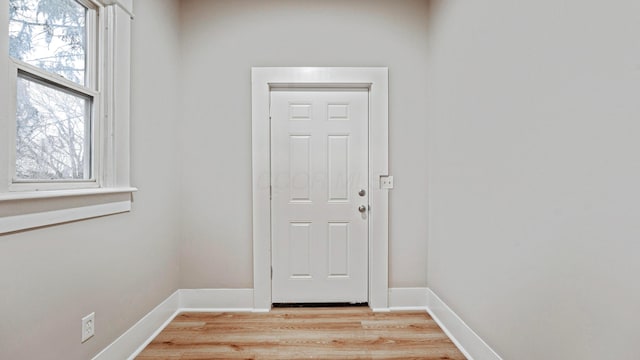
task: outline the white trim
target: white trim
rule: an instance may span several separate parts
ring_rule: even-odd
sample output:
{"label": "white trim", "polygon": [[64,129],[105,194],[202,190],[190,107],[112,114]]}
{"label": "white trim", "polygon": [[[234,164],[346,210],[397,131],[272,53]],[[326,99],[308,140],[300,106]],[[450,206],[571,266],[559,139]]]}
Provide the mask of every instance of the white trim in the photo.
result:
{"label": "white trim", "polygon": [[[86,87],[50,76],[22,62],[10,60],[7,46],[0,46],[0,108],[7,109],[0,112],[0,143],[5,145],[0,150],[0,180],[4,178],[3,174],[8,170],[8,181],[0,181],[0,233],[10,232],[129,211],[131,207],[131,197],[126,198],[120,194],[135,191],[130,185],[130,136],[129,132],[130,114],[130,51],[131,15],[133,0],[82,0],[83,5],[94,4],[95,15],[87,26],[96,26],[94,34],[88,34],[97,41],[97,46],[88,64],[93,65],[96,72],[86,75],[91,78]],[[61,89],[90,95],[94,103],[92,116],[94,165],[92,174],[95,178],[88,181],[73,181],[35,182],[13,181],[15,162],[15,134],[16,85],[18,69],[59,85]],[[8,29],[8,10],[4,8],[0,12],[0,28]],[[6,45],[8,37],[3,39],[0,44]]]}
{"label": "white trim", "polygon": [[428,288],[420,287],[413,288],[389,288],[389,308],[391,311],[408,310],[426,310],[427,300],[426,293]]}
{"label": "white trim", "polygon": [[[49,86],[58,88],[65,92],[78,95],[81,94],[94,100],[100,93],[90,86],[82,85],[56,74],[43,70],[40,68],[17,59],[11,58],[9,60],[13,63],[11,71],[15,71],[18,75],[20,71],[24,73],[23,78],[33,81],[39,81]],[[95,69],[87,69],[87,73],[90,70],[95,72]],[[92,75],[85,75],[86,78]]]}
{"label": "white trim", "polygon": [[56,180],[38,179],[34,181],[16,178],[16,136],[11,137],[11,147],[9,151],[9,180],[7,191],[30,191],[60,189],[92,188],[101,186],[95,179],[100,177],[99,168],[95,165],[100,163],[98,155],[102,146],[102,141],[99,130],[102,118],[100,111],[102,103],[102,98],[94,75],[102,73],[95,55],[102,52],[103,45],[100,41],[100,37],[94,35],[101,34],[101,30],[97,28],[102,9],[97,3],[79,3],[87,9],[86,26],[87,43],[86,45],[85,84],[79,84],[60,75],[30,64],[24,61],[9,57],[10,80],[9,85],[11,93],[10,100],[9,129],[12,135],[16,130],[17,88],[18,80],[22,79],[59,92],[88,100],[90,104],[85,122],[85,171],[90,170],[91,179],[73,180]]}
{"label": "white trim", "polygon": [[130,195],[138,189],[130,187],[122,188],[102,188],[15,192],[11,193],[0,193],[0,234],[81,220],[131,211],[132,196]]}
{"label": "white trim", "polygon": [[0,234],[8,233],[22,230],[40,227],[91,218],[126,212],[131,211],[131,200],[85,206],[51,211],[31,213],[19,215],[0,217]]}
{"label": "white trim", "polygon": [[133,9],[133,0],[97,0],[99,1],[106,6],[115,5],[117,6],[127,13],[130,17],[132,19],[134,18]]}
{"label": "white trim", "polygon": [[[180,289],[175,292],[93,358],[93,360],[128,359],[134,359],[176,316],[182,312],[261,312],[265,310],[253,308],[254,289]],[[390,288],[389,293],[389,307],[374,309],[376,311],[426,310],[429,314],[462,353],[470,360],[503,360],[500,356],[487,344],[432,291],[428,288]]]}
{"label": "white trim", "polygon": [[271,239],[270,168],[270,124],[269,119],[270,89],[288,87],[357,87],[369,89],[369,195],[371,209],[369,227],[369,305],[374,309],[388,309],[388,190],[379,188],[379,176],[388,175],[388,68],[274,68],[252,68],[252,167],[253,213],[254,293],[254,308],[263,311],[271,307]]}
{"label": "white trim", "polygon": [[138,191],[138,188],[128,187],[123,188],[97,188],[85,189],[63,190],[37,191],[31,191],[7,193],[0,193],[0,202],[5,201],[9,201],[33,199],[68,197],[78,196],[97,195],[128,193],[132,193]]}
{"label": "white trim", "polygon": [[253,303],[253,289],[179,289],[152,310],[129,329],[94,357],[93,360],[100,360],[123,359],[133,360],[177,315],[183,312],[251,312]]}
{"label": "white trim", "polygon": [[427,288],[426,293],[427,311],[430,315],[465,356],[470,360],[502,360],[502,358],[483,340],[450,308],[430,289]]}
{"label": "white trim", "polygon": [[130,104],[131,80],[130,76],[131,66],[131,17],[120,7],[108,5],[105,9],[105,44],[103,91],[104,100],[103,113],[102,137],[105,141],[102,147],[104,151],[101,155],[102,179],[101,179],[103,187],[130,187]]}
{"label": "white trim", "polygon": [[[62,190],[87,189],[96,189],[100,186],[96,180],[90,179],[92,180],[54,180],[50,181],[44,180],[36,180],[32,181],[28,180],[13,180],[13,183],[9,185],[9,194],[13,192],[37,192]],[[0,193],[0,197],[5,195]],[[12,171],[15,173],[15,167]]]}
{"label": "white trim", "polygon": [[178,314],[180,295],[178,290],[157,306],[130,328],[93,358],[93,360],[132,359],[144,349],[173,319]]}
{"label": "white trim", "polygon": [[180,303],[181,311],[199,311],[203,312],[238,311],[252,312],[253,308],[253,289],[184,289],[180,291]]}

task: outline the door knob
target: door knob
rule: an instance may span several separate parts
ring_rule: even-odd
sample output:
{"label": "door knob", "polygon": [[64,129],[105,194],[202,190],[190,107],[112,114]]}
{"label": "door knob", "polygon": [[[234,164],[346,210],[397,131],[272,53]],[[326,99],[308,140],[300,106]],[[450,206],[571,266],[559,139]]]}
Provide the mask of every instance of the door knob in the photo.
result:
{"label": "door knob", "polygon": [[360,213],[362,213],[366,212],[366,206],[364,205],[360,205],[358,209]]}

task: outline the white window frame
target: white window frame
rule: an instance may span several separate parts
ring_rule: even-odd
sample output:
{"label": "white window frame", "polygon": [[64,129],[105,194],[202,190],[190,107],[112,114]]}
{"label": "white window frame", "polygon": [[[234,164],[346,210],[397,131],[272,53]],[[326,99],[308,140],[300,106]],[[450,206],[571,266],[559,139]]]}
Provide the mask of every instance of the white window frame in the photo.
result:
{"label": "white window frame", "polygon": [[16,149],[16,137],[11,135],[11,144],[9,168],[9,192],[18,191],[32,191],[55,190],[89,188],[100,188],[100,155],[102,151],[102,139],[101,132],[102,126],[101,91],[105,60],[99,58],[98,54],[104,54],[104,28],[103,19],[104,7],[99,2],[91,0],[75,0],[81,5],[88,9],[85,23],[86,27],[87,46],[85,59],[86,63],[85,84],[81,85],[22,61],[9,57],[9,83],[10,88],[9,107],[9,118],[14,117],[14,121],[10,122],[9,127],[10,134],[16,134],[16,123],[15,118],[17,103],[17,83],[20,72],[24,73],[26,78],[35,78],[50,84],[55,90],[70,91],[89,97],[92,101],[89,127],[90,147],[88,156],[91,176],[89,179],[64,179],[58,180],[36,179],[15,179],[17,158]]}
{"label": "white window frame", "polygon": [[[97,46],[87,49],[87,80],[85,86],[54,76],[36,67],[10,57],[8,53],[8,3],[0,8],[0,110],[0,129],[0,144],[9,144],[0,148],[0,235],[7,233],[72,221],[131,211],[131,194],[138,190],[130,185],[129,153],[130,73],[130,38],[133,0],[76,0],[96,13],[87,17],[87,27],[95,30],[96,34],[88,33],[96,42]],[[19,71],[93,98],[91,122],[92,146],[91,176],[90,180],[14,181],[15,170],[16,86]],[[2,181],[3,174],[9,174],[7,181]]]}

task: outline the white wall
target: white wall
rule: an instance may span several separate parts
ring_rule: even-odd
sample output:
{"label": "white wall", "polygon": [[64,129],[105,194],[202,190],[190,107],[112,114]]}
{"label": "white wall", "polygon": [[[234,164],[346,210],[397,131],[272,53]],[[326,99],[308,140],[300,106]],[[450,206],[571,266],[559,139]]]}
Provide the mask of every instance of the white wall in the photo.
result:
{"label": "white wall", "polygon": [[428,285],[506,359],[640,359],[638,323],[640,319],[640,115],[640,6],[638,0],[599,1],[460,1],[438,1],[430,18],[428,169],[429,229]]}
{"label": "white wall", "polygon": [[[136,19],[133,25],[132,144],[132,183],[141,190],[134,195],[133,211],[129,213],[0,236],[0,359],[88,359],[110,343],[178,287],[178,238],[176,217],[178,178],[175,171],[178,162],[176,129],[179,125],[176,101],[177,93],[177,76],[175,72],[178,62],[177,3],[157,0],[135,0]],[[96,336],[84,344],[80,342],[81,318],[92,311],[96,312]]]}
{"label": "white wall", "polygon": [[221,1],[187,0],[181,2],[183,105],[181,124],[183,131],[182,169],[183,177],[182,230],[181,285],[188,288],[252,287],[251,116],[250,68],[256,66],[389,66],[390,83],[390,169],[396,180],[396,188],[390,194],[390,286],[426,286],[426,188],[426,169],[424,165],[426,122],[426,69],[427,1],[365,1],[227,0]]}

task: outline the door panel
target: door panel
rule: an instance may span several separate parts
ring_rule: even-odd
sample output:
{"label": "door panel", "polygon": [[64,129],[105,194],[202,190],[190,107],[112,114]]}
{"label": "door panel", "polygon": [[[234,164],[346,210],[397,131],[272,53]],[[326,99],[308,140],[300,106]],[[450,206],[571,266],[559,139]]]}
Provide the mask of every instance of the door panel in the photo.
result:
{"label": "door panel", "polygon": [[328,135],[328,142],[328,200],[331,201],[348,201],[348,197],[349,153],[349,136],[341,135]]}
{"label": "door panel", "polygon": [[311,223],[307,222],[291,222],[289,232],[289,249],[290,271],[289,275],[292,277],[310,277],[310,265],[311,255],[310,251],[311,239]]}
{"label": "door panel", "polygon": [[349,223],[340,223],[334,222],[329,224],[329,234],[328,238],[329,254],[328,252],[329,269],[328,276],[332,277],[339,276],[349,276]]}
{"label": "door panel", "polygon": [[310,201],[310,190],[311,186],[310,182],[311,178],[310,169],[310,148],[311,136],[307,135],[290,135],[289,140],[290,170],[289,168],[290,200],[293,201]]}
{"label": "door panel", "polygon": [[366,302],[368,295],[368,213],[358,211],[359,206],[368,206],[368,91],[317,91],[298,90],[294,91],[271,91],[271,116],[272,152],[271,156],[272,212],[272,263],[273,267],[272,302]]}

